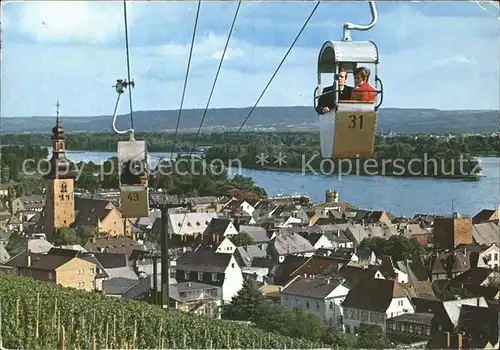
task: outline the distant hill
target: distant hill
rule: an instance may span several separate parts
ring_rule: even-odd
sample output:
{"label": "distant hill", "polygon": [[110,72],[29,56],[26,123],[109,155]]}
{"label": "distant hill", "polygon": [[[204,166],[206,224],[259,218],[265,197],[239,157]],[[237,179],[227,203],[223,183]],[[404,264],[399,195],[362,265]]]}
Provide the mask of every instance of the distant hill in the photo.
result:
{"label": "distant hill", "polygon": [[[500,117],[498,111],[444,111],[433,109],[409,109],[387,108],[379,110],[379,119],[377,127],[377,133],[388,133],[389,131],[400,134],[435,133],[492,132],[500,130]],[[294,131],[305,130],[309,131],[318,129],[317,116],[312,107],[259,107],[255,109],[245,125],[254,131],[260,130],[267,131]],[[224,109],[212,109],[207,112],[203,125],[202,131],[228,131],[237,130],[250,111],[250,108],[226,108]],[[175,131],[178,115],[178,110],[164,110],[160,111],[139,111],[133,113],[135,131]],[[54,116],[48,117],[18,117],[2,118],[2,133],[50,132],[54,124]],[[101,116],[88,117],[62,117],[63,125],[68,132],[98,132],[111,131],[111,116]],[[188,132],[197,131],[203,114],[203,109],[195,110],[182,110],[180,126],[181,132]],[[119,116],[117,121],[118,129],[130,129],[130,119],[128,114]]]}

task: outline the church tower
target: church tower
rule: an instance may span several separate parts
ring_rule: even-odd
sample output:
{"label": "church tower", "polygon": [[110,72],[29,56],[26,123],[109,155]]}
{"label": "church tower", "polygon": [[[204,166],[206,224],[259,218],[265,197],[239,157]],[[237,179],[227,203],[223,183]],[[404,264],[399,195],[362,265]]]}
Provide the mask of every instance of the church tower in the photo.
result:
{"label": "church tower", "polygon": [[45,213],[46,219],[46,233],[52,235],[57,228],[68,227],[75,221],[74,189],[75,172],[72,165],[66,157],[65,145],[66,139],[60,118],[60,104],[57,100],[56,120],[56,124],[52,131],[52,141],[53,153],[49,163],[50,167],[48,174],[45,175],[47,185]]}

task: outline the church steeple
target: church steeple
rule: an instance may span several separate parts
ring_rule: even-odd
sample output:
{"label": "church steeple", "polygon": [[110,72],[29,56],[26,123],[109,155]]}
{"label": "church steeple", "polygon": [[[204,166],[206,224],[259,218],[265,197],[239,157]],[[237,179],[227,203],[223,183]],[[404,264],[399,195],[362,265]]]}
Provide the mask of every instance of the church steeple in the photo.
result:
{"label": "church steeple", "polygon": [[73,170],[70,161],[66,158],[65,143],[66,139],[62,125],[60,117],[60,104],[58,99],[56,106],[56,125],[52,129],[52,146],[53,148],[52,157],[50,161],[50,166],[51,168],[49,174],[46,175],[46,178],[72,178],[75,176],[71,170]]}
{"label": "church steeple", "polygon": [[65,139],[64,132],[60,118],[60,106],[59,100],[57,100],[56,109],[56,124],[54,128],[52,130],[52,138],[53,140],[57,138],[64,139]]}

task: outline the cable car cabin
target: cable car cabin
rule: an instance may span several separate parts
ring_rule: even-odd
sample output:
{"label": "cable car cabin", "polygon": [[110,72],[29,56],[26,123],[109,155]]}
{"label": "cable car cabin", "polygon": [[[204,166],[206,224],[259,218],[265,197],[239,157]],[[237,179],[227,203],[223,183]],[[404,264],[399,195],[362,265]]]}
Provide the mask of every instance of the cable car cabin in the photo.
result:
{"label": "cable car cabin", "polygon": [[[383,90],[382,83],[377,75],[378,55],[378,49],[372,41],[326,41],[322,47],[318,59],[318,86],[315,91],[314,106],[319,115],[321,153],[323,158],[357,158],[364,159],[373,157],[378,107],[382,104]],[[331,74],[334,78],[329,82],[321,82],[325,74]],[[354,81],[349,83],[350,75]],[[381,86],[381,90],[378,90],[378,82]],[[380,98],[377,103],[377,97],[380,92]],[[362,84],[363,78],[367,81]]]}
{"label": "cable car cabin", "polygon": [[122,217],[127,218],[149,217],[148,172],[146,141],[120,141],[118,144],[118,150],[117,155],[118,159],[121,205]]}

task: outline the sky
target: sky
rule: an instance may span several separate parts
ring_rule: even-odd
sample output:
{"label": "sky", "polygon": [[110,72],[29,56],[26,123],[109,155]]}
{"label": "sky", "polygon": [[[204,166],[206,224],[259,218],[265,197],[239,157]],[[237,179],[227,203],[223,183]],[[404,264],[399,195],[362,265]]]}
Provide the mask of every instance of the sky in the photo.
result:
{"label": "sky", "polygon": [[[44,1],[3,2],[2,24],[1,111],[3,117],[54,115],[56,101],[60,100],[62,116],[112,115],[116,100],[115,80],[127,77],[123,6],[121,1],[56,2]],[[352,33],[353,40],[372,40],[377,44],[380,56],[378,74],[384,84],[384,107],[452,109],[499,109],[500,62],[499,15],[498,5],[487,2],[479,6],[473,1],[403,1],[378,1],[377,6],[379,16],[376,25],[369,32],[356,31]],[[136,84],[133,94],[133,110],[179,109],[180,105],[198,1],[140,1],[127,3],[131,72]],[[243,1],[209,108],[253,106],[315,5],[314,1],[269,2]],[[360,1],[323,1],[318,8],[263,97],[257,106],[312,106],[312,96],[317,83],[317,57],[322,44],[328,40],[342,40],[343,22],[366,24],[372,20],[368,3]],[[236,1],[202,1],[183,109],[205,108],[237,5]],[[123,98],[119,113],[128,113],[128,92]]]}

